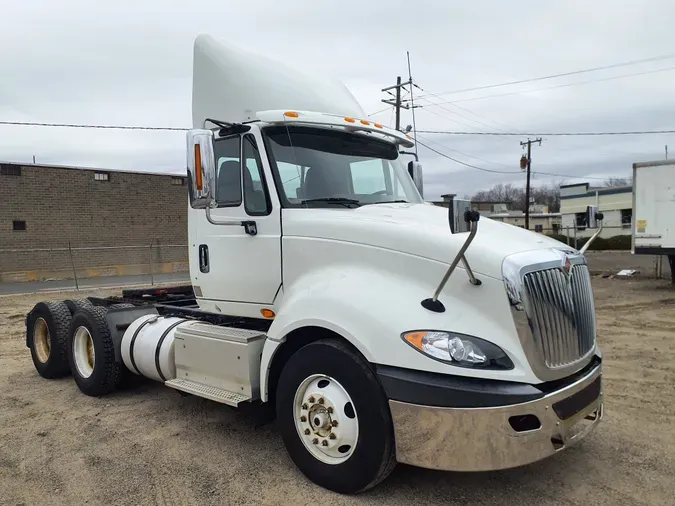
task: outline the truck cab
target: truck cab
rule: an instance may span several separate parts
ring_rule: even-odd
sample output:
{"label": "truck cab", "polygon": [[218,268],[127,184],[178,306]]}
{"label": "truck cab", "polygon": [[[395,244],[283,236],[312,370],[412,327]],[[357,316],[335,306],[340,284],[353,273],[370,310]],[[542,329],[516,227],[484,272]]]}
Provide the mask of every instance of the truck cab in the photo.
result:
{"label": "truck cab", "polygon": [[[82,392],[98,396],[115,388],[118,380],[105,371],[127,371],[163,382],[166,386],[233,406],[272,406],[287,452],[300,470],[315,483],[343,494],[364,491],[384,480],[398,462],[439,470],[480,471],[523,466],[559,452],[582,439],[594,429],[603,416],[602,357],[596,342],[595,310],[585,255],[548,237],[491,220],[484,220],[464,202],[454,201],[447,210],[424,202],[420,163],[405,163],[401,151],[414,145],[412,137],[370,120],[343,84],[299,72],[200,35],[194,43],[193,128],[187,133],[188,211],[191,298],[171,303],[135,304],[133,299],[112,301],[107,309],[74,304],[72,321],[64,338],[43,306],[27,317],[27,344],[33,351],[51,334],[63,337],[49,342],[69,357],[69,368]],[[44,368],[35,352],[36,369]]]}

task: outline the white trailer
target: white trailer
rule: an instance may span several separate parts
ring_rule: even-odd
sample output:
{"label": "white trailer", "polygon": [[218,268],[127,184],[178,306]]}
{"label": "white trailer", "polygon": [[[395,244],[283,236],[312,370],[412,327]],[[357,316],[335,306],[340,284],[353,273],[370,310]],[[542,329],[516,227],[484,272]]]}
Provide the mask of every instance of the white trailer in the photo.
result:
{"label": "white trailer", "polygon": [[597,346],[594,301],[584,253],[539,234],[490,220],[483,221],[460,200],[447,209],[425,204],[421,196],[421,165],[402,162],[401,150],[414,145],[410,136],[370,120],[343,84],[299,73],[274,62],[221,45],[204,35],[194,45],[193,128],[187,136],[190,286],[146,292],[125,291],[121,298],[75,300],[38,304],[27,316],[27,342],[37,371],[46,378],[72,374],[82,393],[99,396],[116,389],[125,376],[143,375],[178,390],[232,406],[255,406],[275,417],[292,462],[313,482],[340,493],[357,493],[382,482],[398,462],[434,469],[464,471],[503,469],[529,464],[563,450],[589,434],[603,417],[602,356]]}
{"label": "white trailer", "polygon": [[672,280],[675,285],[675,160],[662,160],[658,161],[633,163],[633,210],[632,233],[632,254],[665,255],[669,258]]}

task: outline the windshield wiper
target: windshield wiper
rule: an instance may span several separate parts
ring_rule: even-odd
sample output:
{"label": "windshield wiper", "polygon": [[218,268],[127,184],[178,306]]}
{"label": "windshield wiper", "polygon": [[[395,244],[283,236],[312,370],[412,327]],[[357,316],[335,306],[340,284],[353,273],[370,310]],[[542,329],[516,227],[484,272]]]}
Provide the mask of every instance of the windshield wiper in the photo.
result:
{"label": "windshield wiper", "polygon": [[409,203],[408,201],[404,200],[391,200],[389,201],[381,201],[369,202],[368,204],[381,204],[400,203]]}
{"label": "windshield wiper", "polygon": [[360,202],[357,200],[348,198],[336,197],[323,197],[319,198],[306,199],[301,201],[301,205],[305,205],[309,203],[322,202],[333,203],[349,207],[353,205],[359,206]]}

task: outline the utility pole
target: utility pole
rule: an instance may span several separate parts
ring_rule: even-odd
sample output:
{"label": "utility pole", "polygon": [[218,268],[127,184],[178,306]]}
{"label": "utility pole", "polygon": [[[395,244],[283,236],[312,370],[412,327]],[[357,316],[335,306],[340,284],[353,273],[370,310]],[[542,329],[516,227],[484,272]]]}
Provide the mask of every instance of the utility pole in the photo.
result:
{"label": "utility pole", "polygon": [[[400,123],[401,113],[401,109],[410,110],[408,109],[420,107],[415,105],[408,105],[406,100],[401,100],[401,89],[405,90],[405,86],[412,85],[412,78],[402,83],[400,75],[397,78],[397,84],[392,86],[387,87],[381,90],[382,91],[394,96],[394,100],[390,99],[382,99],[381,101],[386,104],[394,106],[395,110],[395,129],[399,132],[401,129]],[[390,91],[395,89],[395,94]]]}
{"label": "utility pole", "polygon": [[520,163],[521,169],[526,169],[526,183],[525,206],[524,213],[525,211],[525,229],[529,231],[530,199],[531,164],[531,147],[532,143],[537,143],[541,146],[542,139],[538,138],[534,140],[529,139],[525,142],[521,141],[519,145],[523,146],[527,145],[527,158],[523,155]]}

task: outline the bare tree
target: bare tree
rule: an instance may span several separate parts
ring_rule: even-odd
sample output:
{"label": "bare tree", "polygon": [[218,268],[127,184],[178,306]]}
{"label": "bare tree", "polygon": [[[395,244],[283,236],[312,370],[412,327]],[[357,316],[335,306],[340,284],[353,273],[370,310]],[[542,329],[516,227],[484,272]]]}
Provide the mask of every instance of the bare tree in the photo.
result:
{"label": "bare tree", "polygon": [[[499,183],[488,190],[482,190],[473,195],[472,200],[477,201],[502,202],[507,203],[512,210],[525,210],[525,193],[524,189],[508,184]],[[530,196],[534,204],[547,205],[550,212],[558,212],[560,207],[560,193],[558,184],[544,185],[531,187]]]}
{"label": "bare tree", "polygon": [[605,187],[615,187],[628,186],[632,186],[632,175],[627,177],[610,177],[603,183]]}

